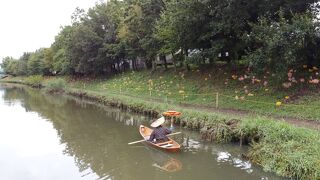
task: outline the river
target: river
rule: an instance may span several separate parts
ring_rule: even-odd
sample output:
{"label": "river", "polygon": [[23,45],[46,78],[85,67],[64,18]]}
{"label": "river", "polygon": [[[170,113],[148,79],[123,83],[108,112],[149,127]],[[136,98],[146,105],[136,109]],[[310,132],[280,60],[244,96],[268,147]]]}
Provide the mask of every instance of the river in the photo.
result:
{"label": "river", "polygon": [[77,98],[60,95],[49,95],[42,91],[20,86],[0,83],[0,180],[71,180],[75,179],[92,180],[100,179],[109,180],[163,180],[167,179],[178,180],[254,180],[283,179],[270,173],[266,173],[260,168],[241,158],[241,154],[247,152],[247,147],[241,147],[231,144],[217,144],[203,142],[197,132],[187,130],[176,127],[175,131],[183,132],[173,138],[183,146],[180,153],[169,153],[155,149],[143,143],[132,145],[126,143],[141,139],[137,129],[140,124],[149,125],[152,118],[96,104]]}

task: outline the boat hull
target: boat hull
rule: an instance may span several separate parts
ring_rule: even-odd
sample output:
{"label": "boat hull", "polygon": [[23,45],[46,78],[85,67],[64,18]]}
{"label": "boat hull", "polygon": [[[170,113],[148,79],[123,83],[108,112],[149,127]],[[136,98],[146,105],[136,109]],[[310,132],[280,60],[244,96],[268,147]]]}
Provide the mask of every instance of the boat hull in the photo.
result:
{"label": "boat hull", "polygon": [[[178,143],[169,137],[169,141],[161,143],[158,143],[156,144],[149,141],[145,141],[147,144],[159,149],[161,149],[170,152],[179,152],[181,147]],[[153,130],[145,126],[141,125],[140,124],[139,131],[141,135],[144,139],[148,139],[150,136]]]}

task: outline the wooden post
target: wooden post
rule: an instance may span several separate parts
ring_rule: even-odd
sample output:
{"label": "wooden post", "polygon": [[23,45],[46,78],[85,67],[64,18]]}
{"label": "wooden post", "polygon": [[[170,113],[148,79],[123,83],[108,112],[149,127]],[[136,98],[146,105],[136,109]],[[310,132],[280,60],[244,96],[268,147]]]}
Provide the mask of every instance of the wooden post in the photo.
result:
{"label": "wooden post", "polygon": [[218,108],[219,104],[219,93],[217,91],[216,96],[216,108]]}
{"label": "wooden post", "polygon": [[242,147],[243,139],[243,134],[241,130],[240,135],[240,147]]}
{"label": "wooden post", "polygon": [[173,128],[173,124],[174,120],[172,115],[171,118],[171,123],[170,128]]}

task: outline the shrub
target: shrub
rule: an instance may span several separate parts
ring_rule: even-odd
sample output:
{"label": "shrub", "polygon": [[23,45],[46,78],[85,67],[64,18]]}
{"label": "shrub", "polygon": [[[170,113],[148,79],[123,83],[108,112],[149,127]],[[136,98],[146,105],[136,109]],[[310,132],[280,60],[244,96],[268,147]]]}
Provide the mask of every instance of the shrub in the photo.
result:
{"label": "shrub", "polygon": [[40,75],[35,75],[27,77],[26,82],[25,80],[26,84],[33,86],[31,87],[41,87],[42,85],[43,77]]}
{"label": "shrub", "polygon": [[48,81],[46,84],[46,88],[47,90],[52,92],[52,91],[56,92],[60,91],[64,91],[64,90],[66,86],[66,82],[65,80],[60,78],[61,79],[56,79]]}

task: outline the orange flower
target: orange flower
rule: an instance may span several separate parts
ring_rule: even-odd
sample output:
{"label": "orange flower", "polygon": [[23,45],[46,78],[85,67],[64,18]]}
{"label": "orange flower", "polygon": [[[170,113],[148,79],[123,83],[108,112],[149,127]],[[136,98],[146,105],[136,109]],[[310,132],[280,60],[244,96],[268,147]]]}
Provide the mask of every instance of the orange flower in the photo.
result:
{"label": "orange flower", "polygon": [[312,79],[314,80],[310,80],[309,83],[314,84],[319,84],[320,80],[319,82],[319,79]]}
{"label": "orange flower", "polygon": [[239,81],[243,81],[245,78],[242,76],[238,78]]}
{"label": "orange flower", "polygon": [[237,79],[237,75],[232,75],[232,77],[234,80]]}
{"label": "orange flower", "polygon": [[268,82],[266,81],[264,81],[263,85],[266,86],[268,85]]}
{"label": "orange flower", "polygon": [[281,85],[285,88],[290,88],[292,85],[292,83],[290,82],[286,82]]}

